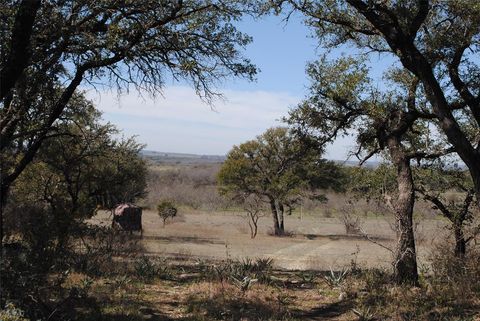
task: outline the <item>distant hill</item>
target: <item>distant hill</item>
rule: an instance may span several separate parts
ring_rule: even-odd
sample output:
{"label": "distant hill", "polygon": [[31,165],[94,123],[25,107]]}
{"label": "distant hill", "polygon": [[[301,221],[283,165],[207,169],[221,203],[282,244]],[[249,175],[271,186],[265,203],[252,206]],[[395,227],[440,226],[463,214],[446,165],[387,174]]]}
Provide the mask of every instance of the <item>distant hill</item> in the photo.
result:
{"label": "distant hill", "polygon": [[143,150],[139,153],[145,158],[156,163],[173,164],[204,164],[221,163],[225,160],[226,156],[216,155],[203,155],[180,153],[162,152],[147,150]]}
{"label": "distant hill", "polygon": [[[143,157],[153,162],[161,164],[207,164],[222,163],[226,159],[226,155],[203,155],[183,153],[179,153],[163,152],[147,150],[142,150],[140,153]],[[350,161],[352,160],[345,161],[337,160],[333,160],[336,164],[347,166],[358,166],[358,161]],[[364,167],[375,168],[379,166],[381,162],[372,161],[364,163]]]}
{"label": "distant hill", "polygon": [[[359,161],[357,160],[352,161],[352,160],[343,161],[341,160],[333,160],[336,164],[345,166],[350,167],[354,167],[359,165]],[[375,161],[368,161],[363,164],[363,167],[368,168],[377,168],[379,165],[380,167],[381,162]]]}

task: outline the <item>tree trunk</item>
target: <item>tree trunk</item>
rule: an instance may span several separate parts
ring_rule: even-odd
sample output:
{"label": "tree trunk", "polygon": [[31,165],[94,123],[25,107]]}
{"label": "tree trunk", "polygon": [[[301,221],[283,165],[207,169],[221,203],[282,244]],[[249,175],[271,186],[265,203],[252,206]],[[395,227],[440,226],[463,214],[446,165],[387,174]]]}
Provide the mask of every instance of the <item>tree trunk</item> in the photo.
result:
{"label": "tree trunk", "polygon": [[250,216],[248,223],[249,224],[250,232],[251,239],[254,239],[256,237],[258,229],[258,223],[255,217]]}
{"label": "tree trunk", "polygon": [[397,284],[403,284],[418,285],[418,277],[415,242],[413,226],[414,187],[412,174],[410,165],[410,161],[406,156],[401,145],[399,137],[391,137],[388,141],[389,150],[392,157],[392,160],[397,169],[397,176],[398,198],[395,204],[395,214],[398,225],[398,229],[397,233],[398,239],[397,247],[395,252],[394,271],[395,280]]}
{"label": "tree trunk", "polygon": [[8,193],[8,188],[5,187],[7,186],[1,185],[0,196],[0,259],[3,263],[3,252],[4,224],[4,212],[7,201]]}
{"label": "tree trunk", "polygon": [[283,235],[284,232],[284,207],[282,203],[280,201],[278,204],[279,212],[280,229]]}
{"label": "tree trunk", "polygon": [[280,228],[278,217],[277,209],[275,203],[275,199],[274,201],[271,197],[270,199],[270,203],[272,215],[274,226],[274,235],[278,236],[282,235],[282,231]]}
{"label": "tree trunk", "polygon": [[466,241],[463,233],[463,229],[461,224],[454,224],[453,227],[454,231],[455,243],[455,250],[454,252],[456,257],[464,257],[466,253]]}
{"label": "tree trunk", "polygon": [[480,209],[480,157],[478,158],[478,162],[477,164],[478,168],[472,166],[472,168],[469,167],[469,169],[471,176],[473,180],[474,186],[474,190],[476,198],[476,204],[478,209]]}
{"label": "tree trunk", "polygon": [[432,106],[433,112],[437,118],[441,128],[450,143],[455,149],[455,151],[464,162],[468,168],[472,178],[476,195],[478,208],[480,208],[480,150],[475,148],[469,140],[467,136],[460,126],[457,120],[453,114],[444,92],[440,84],[437,80],[433,72],[433,68],[422,54],[416,48],[410,49],[415,62],[411,67],[405,66],[409,69],[421,80],[424,86],[427,98]]}
{"label": "tree trunk", "polygon": [[15,20],[12,32],[11,41],[8,56],[4,66],[0,73],[0,100],[3,100],[8,94],[22,74],[31,56],[30,41],[36,16],[41,4],[41,0],[24,0],[17,4],[18,8],[15,16]]}

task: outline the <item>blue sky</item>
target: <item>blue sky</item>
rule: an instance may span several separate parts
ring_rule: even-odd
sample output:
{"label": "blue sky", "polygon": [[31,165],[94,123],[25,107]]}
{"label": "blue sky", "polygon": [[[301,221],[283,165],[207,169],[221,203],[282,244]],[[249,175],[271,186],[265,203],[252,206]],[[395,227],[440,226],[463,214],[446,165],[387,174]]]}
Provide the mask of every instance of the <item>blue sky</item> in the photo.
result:
{"label": "blue sky", "polygon": [[[292,16],[287,25],[280,17],[270,16],[257,21],[250,19],[239,22],[239,29],[253,37],[253,43],[246,48],[245,56],[251,59],[261,70],[255,83],[239,79],[226,81],[220,88],[226,99],[215,101],[213,108],[198,99],[192,89],[185,85],[172,83],[165,87],[163,97],[151,98],[133,91],[120,97],[114,92],[98,92],[90,91],[88,95],[104,113],[104,119],[113,123],[127,136],[136,135],[138,140],[147,145],[146,149],[167,152],[225,155],[232,146],[253,138],[272,126],[281,125],[280,119],[305,96],[308,80],[305,74],[305,64],[316,57],[317,41],[309,36],[310,32],[301,22],[299,16]],[[353,145],[351,139],[343,139],[338,141],[328,149],[326,157],[333,159],[345,159],[347,152]]]}

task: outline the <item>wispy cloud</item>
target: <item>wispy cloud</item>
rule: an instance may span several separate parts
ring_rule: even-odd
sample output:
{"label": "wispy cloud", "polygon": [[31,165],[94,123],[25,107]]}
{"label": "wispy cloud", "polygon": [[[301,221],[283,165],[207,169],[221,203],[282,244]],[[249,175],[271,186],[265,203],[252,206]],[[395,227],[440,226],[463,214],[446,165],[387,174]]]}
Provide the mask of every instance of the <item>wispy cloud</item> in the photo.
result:
{"label": "wispy cloud", "polygon": [[149,149],[177,152],[189,152],[211,154],[224,154],[234,145],[253,138],[269,127],[281,125],[280,119],[287,114],[289,109],[297,104],[302,99],[283,92],[251,91],[242,91],[226,90],[222,99],[215,100],[213,105],[209,105],[201,100],[191,88],[180,86],[166,87],[162,97],[151,98],[147,96],[141,96],[136,93],[131,93],[118,97],[116,93],[108,92],[87,92],[88,97],[94,101],[100,110],[104,112],[104,118],[114,123],[128,135],[139,135],[139,140],[147,144]]}

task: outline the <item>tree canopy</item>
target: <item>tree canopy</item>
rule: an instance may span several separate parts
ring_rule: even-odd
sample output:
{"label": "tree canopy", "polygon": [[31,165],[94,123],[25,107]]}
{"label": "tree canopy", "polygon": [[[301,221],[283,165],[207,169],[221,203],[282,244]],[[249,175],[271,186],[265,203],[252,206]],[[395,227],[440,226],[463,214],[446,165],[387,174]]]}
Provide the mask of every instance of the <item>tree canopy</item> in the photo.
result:
{"label": "tree canopy", "polygon": [[[296,124],[297,132],[316,137],[320,144],[330,141],[340,135],[355,133],[359,149],[354,154],[364,160],[379,153],[393,163],[396,169],[397,191],[394,206],[399,229],[399,237],[394,265],[397,282],[417,282],[417,269],[412,219],[415,191],[411,166],[411,160],[433,159],[455,151],[469,168],[478,196],[480,192],[480,160],[479,119],[476,115],[480,101],[478,60],[473,57],[479,50],[479,32],[478,5],[467,1],[430,1],[426,0],[410,1],[364,1],[360,0],[302,1],[273,1],[275,9],[281,9],[286,4],[290,5],[290,10],[298,10],[304,14],[307,25],[311,26],[323,47],[331,50],[346,47],[358,55],[349,57],[335,57],[328,52],[316,62],[309,65],[308,72],[312,80],[310,97],[291,113],[291,122]],[[394,62],[384,69],[382,80],[372,78],[372,61],[375,56],[394,58]]]}
{"label": "tree canopy", "polygon": [[22,1],[1,1],[0,6],[3,24],[0,41],[4,44],[0,69],[1,73],[0,144],[2,155],[9,153],[14,155],[15,162],[2,167],[2,195],[30,161],[64,112],[79,85],[116,87],[121,90],[128,90],[131,85],[153,93],[161,90],[166,79],[184,80],[191,83],[199,95],[209,99],[215,94],[214,88],[218,81],[230,76],[243,76],[251,79],[257,70],[249,61],[241,56],[240,50],[250,42],[250,38],[236,30],[232,22],[250,10],[250,3],[246,1],[213,2],[209,1],[74,1],[46,2],[26,0]]}
{"label": "tree canopy", "polygon": [[64,239],[68,238],[76,224],[93,215],[98,207],[111,209],[121,202],[132,202],[144,195],[146,187],[146,165],[139,155],[139,150],[144,147],[133,139],[117,139],[118,130],[110,124],[101,122],[100,114],[89,101],[81,95],[77,95],[70,103],[71,109],[68,109],[63,120],[57,123],[57,131],[55,137],[51,137],[42,145],[35,159],[18,178],[13,187],[11,207],[8,212],[10,224],[14,226],[19,222],[26,224],[33,224],[26,218],[20,218],[16,223],[16,216],[23,212],[22,207],[37,208],[45,212],[45,219],[51,222],[51,233]]}
{"label": "tree canopy", "polygon": [[[375,59],[374,55],[394,58],[394,65],[400,66],[417,79],[425,97],[425,116],[433,120],[446,139],[467,166],[472,176],[479,206],[480,204],[480,71],[478,56],[480,48],[480,6],[476,1],[461,0],[438,1],[434,0],[382,1],[344,0],[318,1],[277,0],[271,2],[276,9],[297,10],[305,15],[307,25],[311,26],[323,46],[331,49],[346,46],[369,58]],[[285,9],[289,4],[291,9]]]}
{"label": "tree canopy", "polygon": [[286,128],[279,127],[269,129],[263,134],[252,140],[235,147],[228,153],[227,158],[219,172],[218,177],[221,193],[235,195],[253,194],[261,197],[270,205],[273,217],[275,234],[280,235],[284,233],[284,212],[290,212],[300,200],[302,196],[323,199],[323,195],[318,193],[318,189],[326,189],[330,188],[338,190],[342,188],[343,178],[342,172],[333,162],[327,161],[321,157],[321,151],[311,148],[307,148]]}
{"label": "tree canopy", "polygon": [[180,0],[176,1],[162,0],[119,1],[110,0],[52,1],[30,0],[1,0],[0,5],[0,40],[2,47],[0,58],[0,186],[0,207],[4,208],[10,187],[32,160],[45,140],[51,136],[75,95],[78,87],[115,88],[122,92],[133,88],[153,94],[161,92],[166,81],[172,79],[190,83],[199,95],[210,101],[216,94],[215,87],[227,77],[245,77],[252,80],[257,69],[249,60],[243,57],[241,51],[252,39],[237,30],[233,23],[244,15],[255,11],[256,3],[248,0],[216,1]]}

